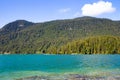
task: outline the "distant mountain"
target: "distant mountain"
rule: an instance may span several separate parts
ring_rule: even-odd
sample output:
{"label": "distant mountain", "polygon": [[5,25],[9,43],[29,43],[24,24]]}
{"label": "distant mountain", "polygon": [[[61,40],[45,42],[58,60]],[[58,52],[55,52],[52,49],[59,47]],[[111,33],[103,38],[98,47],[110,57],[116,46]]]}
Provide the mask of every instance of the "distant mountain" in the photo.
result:
{"label": "distant mountain", "polygon": [[113,21],[109,19],[98,18],[85,16],[86,17],[81,17],[73,19],[60,20],[56,20],[42,23],[34,23],[23,20],[18,20],[14,22],[12,22],[4,26],[0,31],[0,53],[46,53],[49,48],[53,46],[57,48],[58,48],[68,43],[69,42],[76,40],[81,39],[88,37],[97,36],[102,36],[106,35],[113,36],[120,36],[120,21]]}
{"label": "distant mountain", "polygon": [[9,23],[3,27],[1,31],[4,33],[14,32],[19,31],[34,24],[34,23],[26,21],[27,20],[16,20],[16,21]]}

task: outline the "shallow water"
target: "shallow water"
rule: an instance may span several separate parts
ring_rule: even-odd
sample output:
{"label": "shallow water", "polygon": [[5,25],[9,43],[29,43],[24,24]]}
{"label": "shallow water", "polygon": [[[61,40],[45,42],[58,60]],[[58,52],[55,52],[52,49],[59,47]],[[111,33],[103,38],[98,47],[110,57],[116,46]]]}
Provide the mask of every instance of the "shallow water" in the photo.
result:
{"label": "shallow water", "polygon": [[120,55],[36,55],[30,54],[32,55],[0,55],[0,80],[14,80],[20,78],[32,76],[40,76],[52,78],[61,78],[61,79],[66,77],[70,75],[71,74],[78,74],[84,76],[104,77],[113,76],[120,76]]}

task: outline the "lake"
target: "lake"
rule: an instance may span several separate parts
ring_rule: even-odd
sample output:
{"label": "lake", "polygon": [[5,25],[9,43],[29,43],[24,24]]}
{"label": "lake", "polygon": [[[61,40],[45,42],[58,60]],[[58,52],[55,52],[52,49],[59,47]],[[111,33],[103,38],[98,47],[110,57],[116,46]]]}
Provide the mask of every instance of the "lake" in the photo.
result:
{"label": "lake", "polygon": [[51,78],[51,80],[55,80],[59,79],[64,80],[62,79],[68,77],[71,75],[78,74],[82,76],[102,77],[108,77],[110,76],[115,77],[120,76],[120,55],[40,55],[36,54],[24,55],[20,55],[15,54],[11,55],[0,55],[0,80],[15,80],[21,78],[33,76],[39,76],[44,77]]}

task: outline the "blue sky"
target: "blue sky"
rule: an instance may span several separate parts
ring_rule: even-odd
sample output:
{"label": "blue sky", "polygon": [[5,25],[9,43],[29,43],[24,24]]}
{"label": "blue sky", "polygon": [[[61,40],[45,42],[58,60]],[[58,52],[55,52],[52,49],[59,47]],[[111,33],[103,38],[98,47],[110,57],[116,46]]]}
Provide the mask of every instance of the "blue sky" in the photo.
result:
{"label": "blue sky", "polygon": [[77,17],[86,16],[91,16],[103,18],[109,18],[115,20],[120,20],[120,0],[0,0],[0,27],[2,27],[6,24],[13,21],[17,20],[22,19],[34,22],[41,22],[53,20],[60,19],[68,19]]}

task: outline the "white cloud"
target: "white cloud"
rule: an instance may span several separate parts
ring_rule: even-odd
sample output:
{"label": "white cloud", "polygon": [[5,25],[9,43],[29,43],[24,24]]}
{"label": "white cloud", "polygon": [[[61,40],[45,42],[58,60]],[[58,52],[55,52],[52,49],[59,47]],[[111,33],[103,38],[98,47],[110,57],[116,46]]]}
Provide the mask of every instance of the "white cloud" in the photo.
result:
{"label": "white cloud", "polygon": [[87,16],[96,16],[106,13],[110,13],[115,11],[116,10],[112,5],[112,3],[107,1],[107,2],[101,0],[96,3],[90,4],[86,4],[81,8],[82,12],[82,15]]}
{"label": "white cloud", "polygon": [[60,9],[59,12],[62,13],[66,13],[70,11],[72,9],[68,8],[63,8],[65,9]]}

